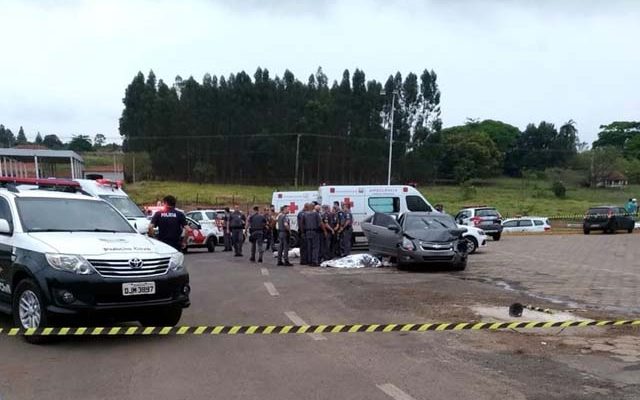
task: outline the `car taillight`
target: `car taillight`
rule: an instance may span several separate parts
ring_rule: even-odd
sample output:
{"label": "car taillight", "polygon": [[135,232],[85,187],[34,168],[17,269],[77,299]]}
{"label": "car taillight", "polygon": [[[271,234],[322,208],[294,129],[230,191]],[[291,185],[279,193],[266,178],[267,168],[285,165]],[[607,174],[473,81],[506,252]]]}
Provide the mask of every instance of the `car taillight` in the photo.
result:
{"label": "car taillight", "polygon": [[481,218],[479,217],[474,217],[470,219],[471,223],[472,221],[475,226],[479,225],[481,221]]}

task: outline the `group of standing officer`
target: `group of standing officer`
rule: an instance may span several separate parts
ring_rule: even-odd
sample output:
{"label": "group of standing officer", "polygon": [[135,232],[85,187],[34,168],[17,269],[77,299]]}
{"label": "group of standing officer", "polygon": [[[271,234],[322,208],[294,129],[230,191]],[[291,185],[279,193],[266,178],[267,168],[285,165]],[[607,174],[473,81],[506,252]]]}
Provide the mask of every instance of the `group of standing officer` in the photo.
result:
{"label": "group of standing officer", "polygon": [[322,261],[350,255],[352,242],[353,220],[350,204],[343,204],[341,209],[339,202],[334,202],[333,209],[327,205],[321,206],[315,203],[308,203],[304,205],[303,210],[297,215],[298,229],[300,237],[300,251],[301,265],[319,266]]}

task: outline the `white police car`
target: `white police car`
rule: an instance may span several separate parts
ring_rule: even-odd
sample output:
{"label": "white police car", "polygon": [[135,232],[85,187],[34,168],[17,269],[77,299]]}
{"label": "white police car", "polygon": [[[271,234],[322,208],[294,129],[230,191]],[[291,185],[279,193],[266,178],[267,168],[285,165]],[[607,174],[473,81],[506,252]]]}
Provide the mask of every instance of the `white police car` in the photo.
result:
{"label": "white police car", "polygon": [[[118,321],[134,320],[150,326],[172,326],[179,322],[184,307],[189,307],[189,276],[183,265],[184,256],[171,247],[137,233],[124,217],[110,204],[97,198],[77,193],[81,186],[76,182],[64,180],[0,178],[0,310],[13,315],[14,323],[21,328],[39,328],[105,316]],[[29,336],[30,341],[41,340],[40,336]]]}

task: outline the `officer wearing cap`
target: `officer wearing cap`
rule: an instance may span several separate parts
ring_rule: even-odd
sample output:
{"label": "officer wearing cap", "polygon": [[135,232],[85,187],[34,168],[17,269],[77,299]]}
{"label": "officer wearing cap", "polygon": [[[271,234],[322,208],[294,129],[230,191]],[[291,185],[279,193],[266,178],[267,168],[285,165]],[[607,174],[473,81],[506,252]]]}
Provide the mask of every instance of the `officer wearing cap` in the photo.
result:
{"label": "officer wearing cap", "polygon": [[304,213],[304,215],[302,219],[303,223],[305,239],[305,246],[307,261],[311,266],[319,266],[320,244],[320,233],[322,222],[319,213],[312,204],[308,204],[307,206],[308,211]]}
{"label": "officer wearing cap", "polygon": [[231,212],[230,217],[229,224],[229,228],[231,232],[232,245],[235,252],[234,256],[238,257],[242,257],[243,232],[245,227],[246,219],[245,215],[241,213],[238,206],[236,205],[233,212]]}
{"label": "officer wearing cap", "polygon": [[341,227],[344,217],[344,214],[342,210],[338,201],[334,201],[333,206],[333,212],[334,216],[333,223],[334,221],[333,228],[334,232],[332,246],[332,252],[334,257],[340,257],[342,253],[341,250],[341,240],[342,236]]}
{"label": "officer wearing cap", "polygon": [[186,216],[180,211],[176,209],[176,198],[171,195],[166,195],[163,200],[163,209],[154,214],[148,229],[149,236],[154,236],[155,228],[158,227],[158,232],[157,239],[180,251],[186,248],[187,234],[187,225]]}
{"label": "officer wearing cap", "polygon": [[255,206],[253,209],[254,213],[249,217],[248,222],[247,230],[249,234],[249,240],[251,243],[251,252],[250,261],[255,263],[256,247],[259,254],[258,263],[263,263],[264,243],[264,236],[267,225],[267,220],[265,216],[259,212],[259,207]]}

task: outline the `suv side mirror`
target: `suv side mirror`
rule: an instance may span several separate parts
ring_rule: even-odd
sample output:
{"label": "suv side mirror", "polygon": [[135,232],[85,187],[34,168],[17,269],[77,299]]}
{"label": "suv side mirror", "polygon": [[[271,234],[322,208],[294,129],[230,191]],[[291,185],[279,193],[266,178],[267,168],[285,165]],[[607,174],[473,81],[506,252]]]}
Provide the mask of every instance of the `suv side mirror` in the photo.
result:
{"label": "suv side mirror", "polygon": [[5,219],[0,219],[0,234],[11,234],[12,232],[11,226],[10,226],[9,222]]}
{"label": "suv side mirror", "polygon": [[386,227],[390,230],[394,232],[398,233],[400,230],[399,226],[398,226],[394,224],[390,224]]}

